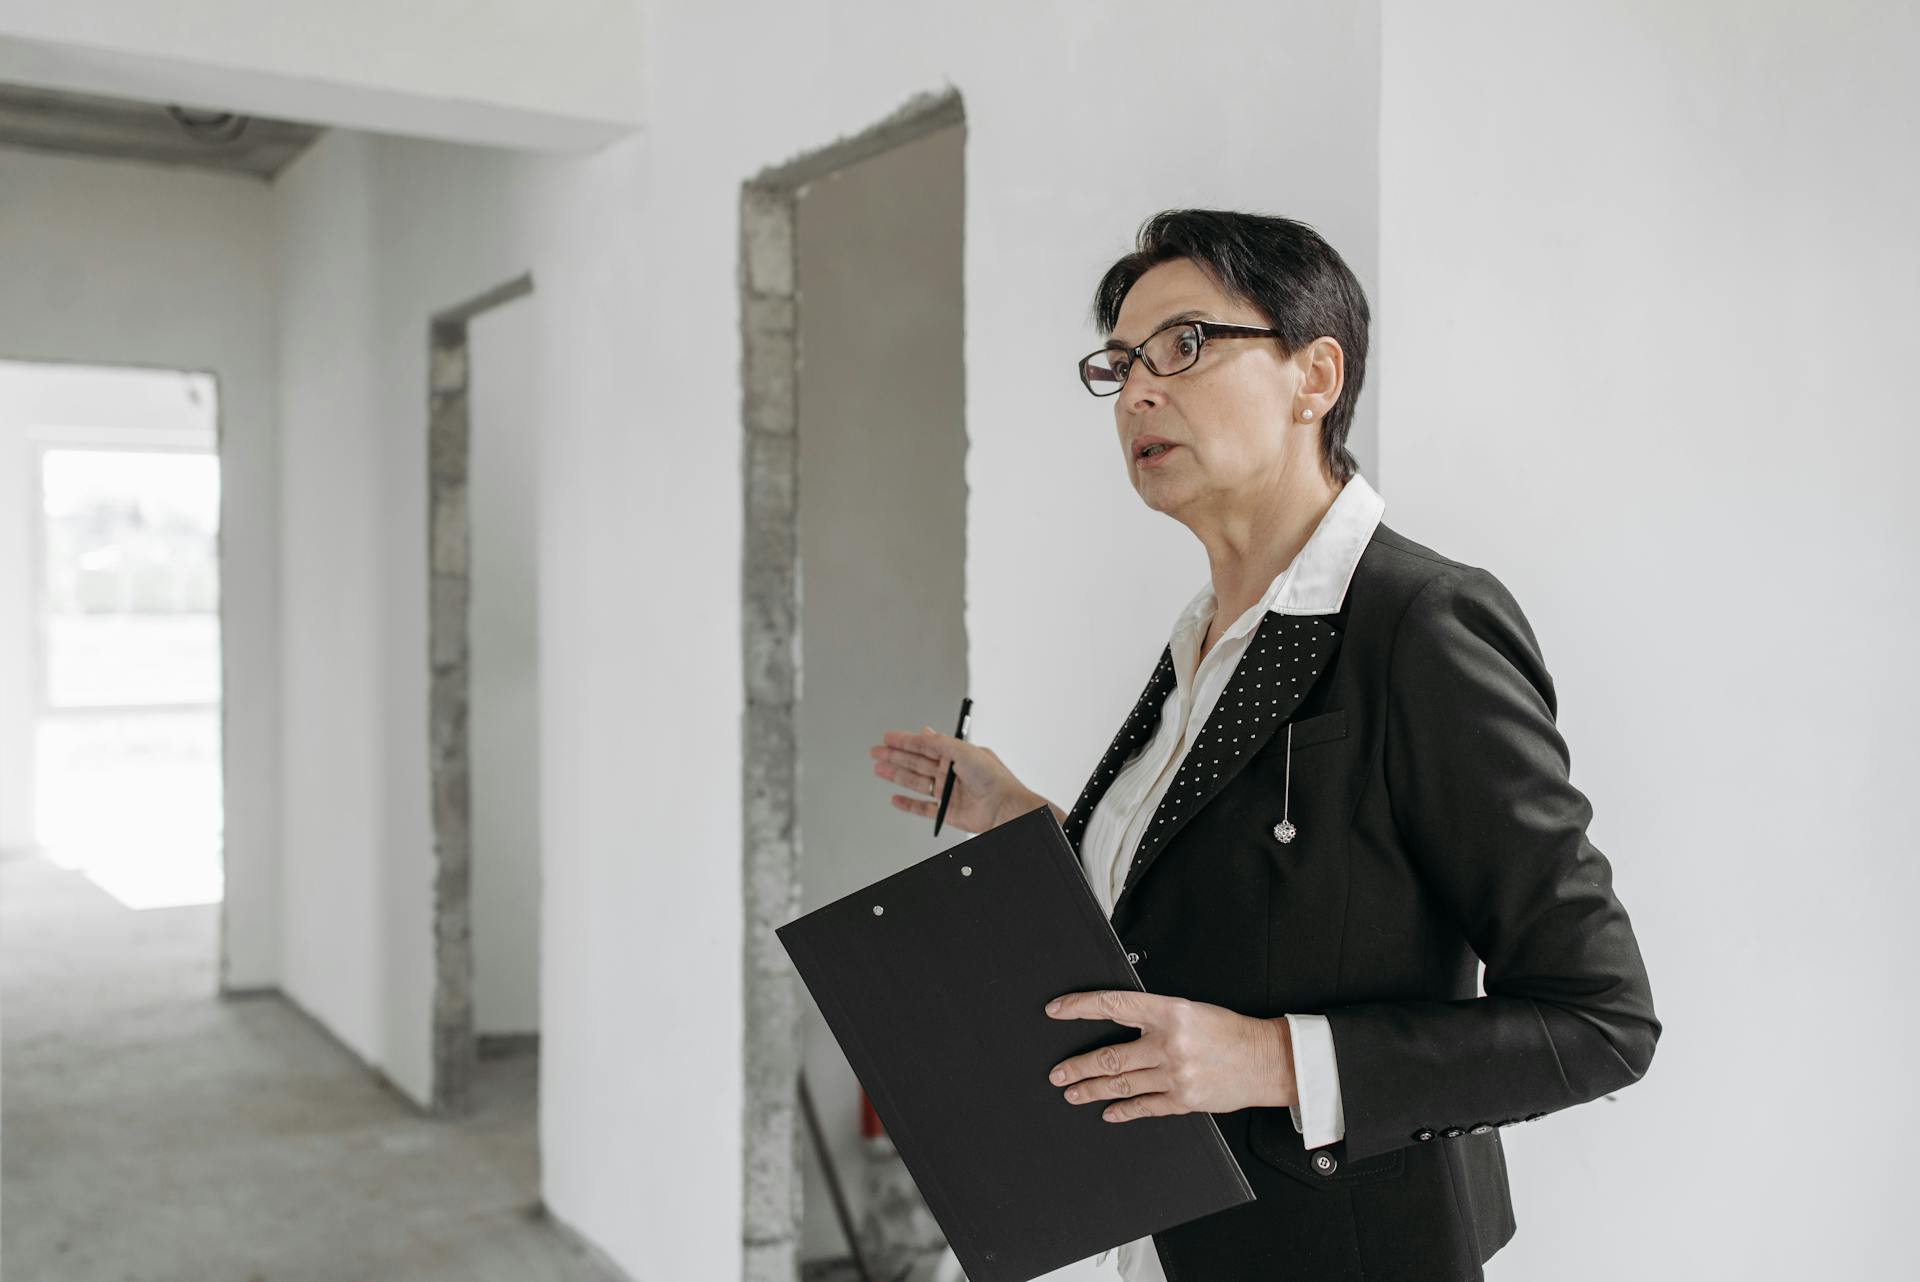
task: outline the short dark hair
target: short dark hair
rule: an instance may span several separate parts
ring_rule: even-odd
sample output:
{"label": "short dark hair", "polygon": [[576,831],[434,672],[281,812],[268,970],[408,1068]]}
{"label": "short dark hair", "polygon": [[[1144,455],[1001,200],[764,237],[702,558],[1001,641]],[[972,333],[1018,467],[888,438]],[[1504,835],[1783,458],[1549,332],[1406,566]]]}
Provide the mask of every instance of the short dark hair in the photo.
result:
{"label": "short dark hair", "polygon": [[1344,354],[1343,391],[1320,425],[1322,463],[1335,482],[1345,483],[1359,468],[1346,443],[1354,408],[1364,380],[1370,316],[1362,286],[1339,254],[1308,224],[1284,217],[1213,209],[1173,209],[1154,214],[1140,225],[1135,249],[1114,263],[1097,284],[1092,311],[1097,325],[1110,334],[1127,293],[1150,268],[1181,257],[1193,261],[1229,295],[1257,309],[1278,333],[1288,356],[1322,335],[1336,339]]}

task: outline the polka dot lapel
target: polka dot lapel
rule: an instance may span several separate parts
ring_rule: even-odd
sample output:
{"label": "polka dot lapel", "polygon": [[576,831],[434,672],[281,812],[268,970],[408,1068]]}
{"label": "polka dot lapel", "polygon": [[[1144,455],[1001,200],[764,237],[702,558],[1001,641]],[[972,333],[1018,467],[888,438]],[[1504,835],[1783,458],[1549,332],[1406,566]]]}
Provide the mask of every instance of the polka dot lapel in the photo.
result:
{"label": "polka dot lapel", "polygon": [[[1160,851],[1166,848],[1188,820],[1210,801],[1289,718],[1331,657],[1339,633],[1330,616],[1296,616],[1269,611],[1263,618],[1150,821],[1129,866],[1120,899],[1124,899]],[[1175,683],[1169,646],[1143,697],[1069,815],[1067,833],[1077,852],[1088,816],[1130,752],[1152,732],[1167,694]]]}
{"label": "polka dot lapel", "polygon": [[1069,813],[1062,829],[1078,855],[1090,814],[1128,757],[1142,744],[1150,739],[1160,718],[1166,699],[1177,685],[1170,644],[1165,647],[1145,689]]}

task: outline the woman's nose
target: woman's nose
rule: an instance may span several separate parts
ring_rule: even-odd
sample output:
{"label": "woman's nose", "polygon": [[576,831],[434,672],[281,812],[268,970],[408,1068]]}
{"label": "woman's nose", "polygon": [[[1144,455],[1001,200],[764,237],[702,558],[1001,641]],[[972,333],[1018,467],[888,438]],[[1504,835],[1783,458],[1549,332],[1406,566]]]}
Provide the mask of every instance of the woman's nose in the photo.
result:
{"label": "woman's nose", "polygon": [[1127,380],[1118,397],[1130,411],[1162,404],[1164,392],[1158,377],[1140,363],[1129,370]]}

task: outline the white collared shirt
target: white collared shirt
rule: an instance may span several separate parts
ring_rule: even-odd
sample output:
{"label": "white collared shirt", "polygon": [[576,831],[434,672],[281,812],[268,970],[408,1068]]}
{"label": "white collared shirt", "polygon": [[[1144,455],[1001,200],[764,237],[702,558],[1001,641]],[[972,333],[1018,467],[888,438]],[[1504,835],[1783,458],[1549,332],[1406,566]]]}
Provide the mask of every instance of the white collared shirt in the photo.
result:
{"label": "white collared shirt", "polygon": [[[1202,661],[1198,656],[1200,642],[1218,607],[1210,581],[1193,597],[1176,622],[1169,642],[1177,684],[1167,696],[1153,737],[1127,759],[1088,818],[1081,845],[1082,868],[1108,916],[1123,887],[1129,858],[1177,773],[1188,748],[1227,685],[1254,632],[1269,610],[1292,615],[1332,614],[1340,609],[1354,571],[1384,512],[1384,500],[1358,472],[1348,480],[1296,558],[1274,578],[1262,598],[1231,623]],[[1290,1113],[1307,1149],[1333,1143],[1344,1136],[1344,1117],[1331,1035],[1325,1015],[1289,1013],[1299,1100]],[[1118,1267],[1124,1282],[1167,1282],[1150,1235],[1118,1246]]]}

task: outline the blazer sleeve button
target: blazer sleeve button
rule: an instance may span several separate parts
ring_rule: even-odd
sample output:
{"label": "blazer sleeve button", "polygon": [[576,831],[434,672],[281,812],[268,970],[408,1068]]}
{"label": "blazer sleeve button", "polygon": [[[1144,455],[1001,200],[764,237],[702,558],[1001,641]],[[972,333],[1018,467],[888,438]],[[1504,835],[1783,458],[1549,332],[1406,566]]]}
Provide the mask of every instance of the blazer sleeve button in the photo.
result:
{"label": "blazer sleeve button", "polygon": [[1442,1131],[1442,1135],[1448,1138],[1453,1138],[1458,1137],[1466,1133],[1464,1128],[1457,1126],[1449,1126]]}
{"label": "blazer sleeve button", "polygon": [[1314,1151],[1312,1162],[1314,1169],[1323,1176],[1330,1176],[1337,1168],[1337,1159],[1331,1154],[1323,1150]]}
{"label": "blazer sleeve button", "polygon": [[1423,1127],[1412,1133],[1412,1138],[1417,1141],[1428,1141],[1435,1137],[1435,1132],[1430,1128]]}
{"label": "blazer sleeve button", "polygon": [[1486,1122],[1478,1122],[1471,1128],[1470,1133],[1476,1135],[1488,1133],[1493,1129],[1492,1125]]}

